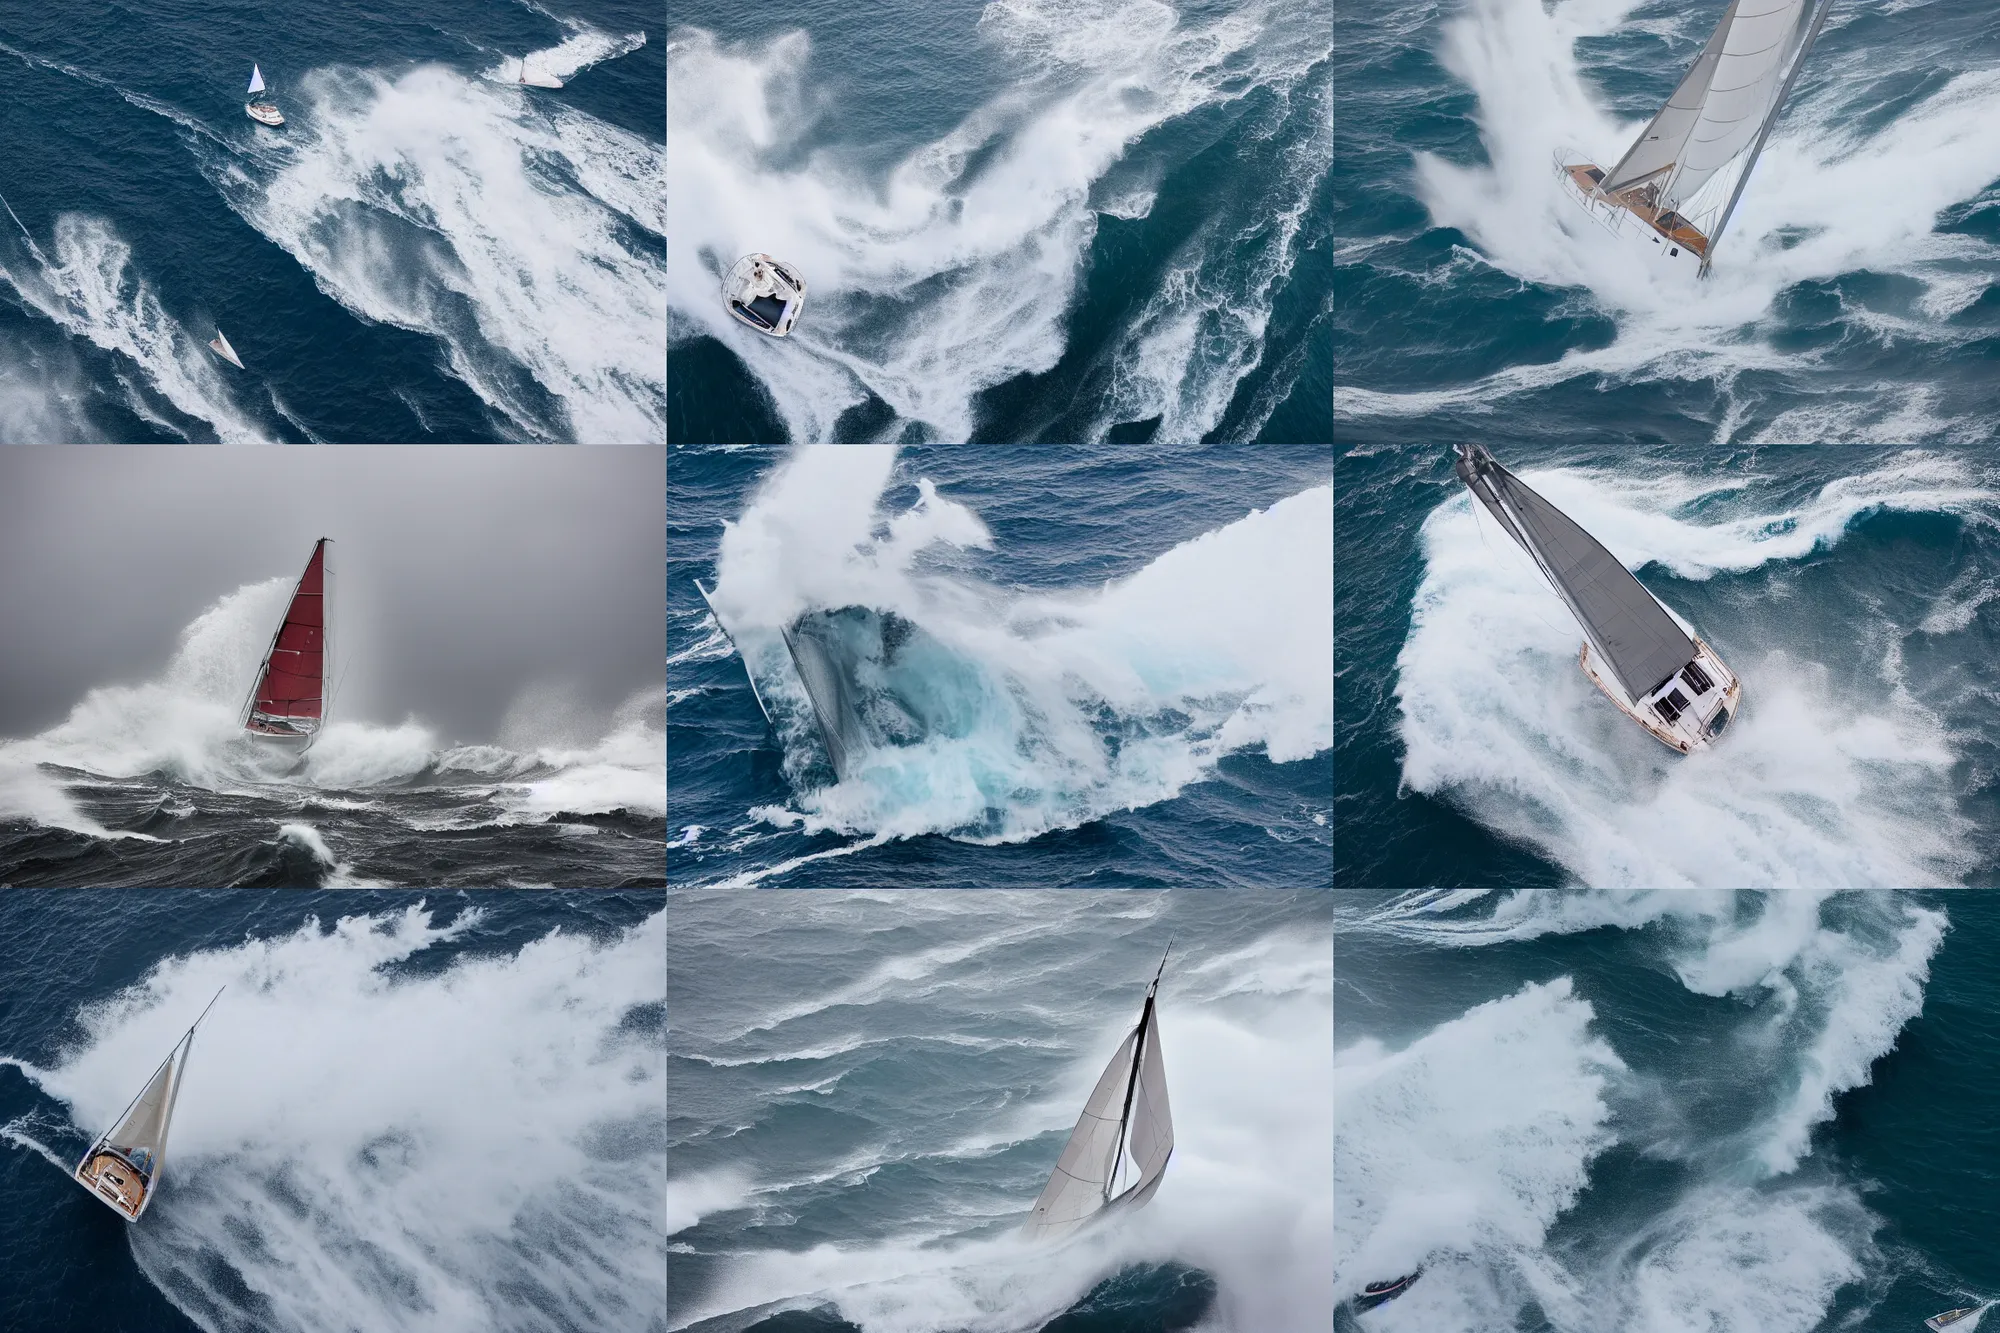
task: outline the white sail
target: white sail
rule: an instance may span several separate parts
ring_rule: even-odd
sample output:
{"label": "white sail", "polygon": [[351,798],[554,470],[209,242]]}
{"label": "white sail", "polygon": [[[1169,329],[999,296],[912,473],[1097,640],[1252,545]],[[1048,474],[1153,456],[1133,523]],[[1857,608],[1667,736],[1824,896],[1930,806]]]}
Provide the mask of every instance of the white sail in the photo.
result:
{"label": "white sail", "polygon": [[1137,1034],[1136,1030],[1125,1038],[1101,1075],[1080,1116],[1048,1182],[1033,1208],[1025,1230],[1032,1239],[1057,1238],[1083,1224],[1103,1207],[1119,1147],[1122,1116]]}
{"label": "white sail", "polygon": [[1124,1201],[1134,1206],[1146,1201],[1157,1188],[1174,1146],[1174,1133],[1166,1082],[1157,1012],[1153,1013],[1140,1061],[1127,1135],[1127,1151],[1139,1174],[1126,1193],[1113,1202]]}
{"label": "white sail", "polygon": [[220,356],[239,369],[245,369],[244,365],[222,331],[218,327],[215,339],[211,340],[209,344],[210,348]]}
{"label": "white sail", "polygon": [[1780,88],[1801,49],[1814,0],[1732,0],[1710,39],[1671,98],[1603,182],[1602,190],[1612,194],[1662,177],[1659,207],[1683,209],[1719,174],[1752,146],[1767,122],[1780,111]]}
{"label": "white sail", "polygon": [[253,62],[253,72],[247,90],[248,94],[255,94],[265,90],[266,84],[262,78],[260,68]]}

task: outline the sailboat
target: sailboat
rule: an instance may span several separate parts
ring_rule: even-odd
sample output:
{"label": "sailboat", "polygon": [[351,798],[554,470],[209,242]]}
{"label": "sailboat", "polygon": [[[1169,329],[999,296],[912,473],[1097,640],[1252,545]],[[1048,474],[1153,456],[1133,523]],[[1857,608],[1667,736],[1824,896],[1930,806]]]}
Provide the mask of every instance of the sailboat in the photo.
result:
{"label": "sailboat", "polygon": [[1158,984],[1167,958],[1165,954],[1147,991],[1138,1022],[1117,1049],[1094,1088],[1023,1231],[1030,1240],[1053,1240],[1100,1220],[1114,1211],[1142,1206],[1156,1193],[1175,1145],[1155,1006]]}
{"label": "sailboat", "polygon": [[[245,111],[249,117],[265,126],[276,127],[284,125],[285,120],[275,103],[267,98],[246,102]],[[246,93],[255,100],[256,95],[267,91],[259,66],[253,63],[253,71]]]}
{"label": "sailboat", "polygon": [[562,80],[542,71],[531,71],[527,63],[527,59],[524,55],[518,62],[517,84],[548,89],[560,89],[565,86]]}
{"label": "sailboat", "polygon": [[1728,222],[1834,0],[1730,0],[1713,34],[1665,104],[1619,160],[1607,170],[1573,155],[1558,155],[1559,178],[1599,223],[1641,245],[1668,266],[1707,275]]}
{"label": "sailboat", "polygon": [[216,337],[209,342],[208,346],[219,356],[239,369],[245,369],[244,365],[222,331],[217,327]]}
{"label": "sailboat", "polygon": [[726,308],[733,318],[759,332],[774,337],[788,337],[802,310],[807,285],[795,266],[758,251],[740,258],[723,278],[722,293]]}
{"label": "sailboat", "polygon": [[328,685],[327,565],[325,547],[330,539],[322,538],[317,541],[265,656],[243,710],[242,725],[258,743],[298,757],[312,746],[325,722]]}
{"label": "sailboat", "polygon": [[1945,1329],[1981,1312],[1986,1306],[1957,1308],[1926,1318],[1924,1324],[1935,1333],[1941,1333]]}
{"label": "sailboat", "polygon": [[79,1184],[129,1222],[137,1222],[157,1192],[163,1168],[168,1132],[196,1029],[222,993],[220,989],[127,1108],[114,1127],[94,1141],[72,1174]]}
{"label": "sailboat", "polygon": [[1602,544],[1495,460],[1483,445],[1460,445],[1455,468],[1459,478],[1515,542],[1527,552],[1574,615],[1585,636],[1579,662],[1586,676],[1621,710],[1661,742],[1685,755],[1710,746],[1740,708],[1741,684],[1715,653],[1644,587]]}

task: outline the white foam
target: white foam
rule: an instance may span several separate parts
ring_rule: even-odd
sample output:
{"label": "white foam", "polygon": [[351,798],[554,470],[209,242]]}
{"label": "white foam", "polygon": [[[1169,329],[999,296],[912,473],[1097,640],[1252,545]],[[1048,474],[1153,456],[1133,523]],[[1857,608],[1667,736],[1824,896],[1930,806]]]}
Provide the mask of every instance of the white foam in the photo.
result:
{"label": "white foam", "polygon": [[[758,46],[727,46],[700,28],[677,29],[669,49],[669,212],[675,244],[668,278],[677,339],[704,334],[724,341],[761,382],[793,440],[828,439],[841,412],[874,394],[902,418],[945,440],[971,437],[975,395],[1018,374],[1047,372],[1063,354],[1068,313],[1097,223],[1091,192],[1136,140],[1161,124],[1260,87],[1288,87],[1314,60],[1308,33],[1324,57],[1328,24],[1275,4],[1256,3],[1204,22],[1157,0],[992,0],[981,12],[978,32],[1015,76],[1009,86],[939,138],[918,146],[880,174],[858,167],[844,147],[802,151],[824,124],[807,34],[785,32]],[[797,265],[810,286],[806,314],[788,339],[770,340],[729,318],[717,294],[721,275],[740,254],[765,251]],[[1232,333],[1263,324],[1273,275],[1289,261],[1286,241],[1273,259],[1201,298],[1204,319],[1227,311]],[[1198,404],[1226,395],[1244,369],[1227,357],[1190,360]],[[1134,352],[1135,363],[1157,364],[1164,351]],[[1191,405],[1186,423],[1188,430],[1208,409]]]}
{"label": "white foam", "polygon": [[[1523,281],[1586,289],[1619,323],[1612,345],[1541,367],[1509,368],[1451,393],[1478,401],[1574,377],[1607,373],[1622,378],[1727,379],[1776,357],[1764,318],[1785,289],[1862,270],[1910,276],[1934,293],[1898,341],[1949,347],[1979,335],[1948,320],[1973,297],[1970,274],[1990,269],[2000,251],[1986,241],[1934,232],[1941,210],[1976,197],[2000,174],[2000,141],[1986,131],[2000,107],[2000,71],[1954,68],[1956,56],[1923,48],[1844,52],[1822,40],[1755,170],[1708,280],[1696,283],[1636,261],[1627,244],[1596,226],[1566,194],[1553,165],[1557,151],[1577,149],[1603,165],[1615,161],[1641,127],[1607,111],[1591,77],[1579,66],[1576,43],[1633,29],[1630,0],[1566,0],[1547,7],[1529,0],[1476,0],[1446,24],[1440,57],[1451,75],[1474,92],[1485,163],[1461,166],[1425,151],[1415,154],[1418,191],[1437,225],[1463,230],[1491,263]],[[1836,435],[1908,441],[1952,433],[1949,422],[1930,418],[1924,431],[1871,420],[1870,394],[1822,409]],[[1938,65],[1947,81],[1876,129],[1865,128],[1888,70]],[[1346,415],[1420,412],[1435,394],[1378,394],[1342,387],[1339,406]],[[1798,439],[1803,421],[1770,438]],[[1787,352],[1793,370],[1816,359]]]}
{"label": "white foam", "polygon": [[665,1076],[655,1034],[626,1023],[632,1006],[664,1002],[664,915],[597,945],[556,931],[511,953],[457,956],[447,967],[412,974],[395,966],[467,938],[482,916],[475,908],[440,926],[420,904],[400,912],[307,923],[292,934],[166,959],[135,986],[80,1013],[84,1037],[35,1081],[70,1105],[78,1128],[91,1133],[117,1116],[133,1092],[134,1070],[150,1070],[220,985],[228,986],[198,1034],[179,1096],[161,1194],[130,1239],[141,1271],[204,1328],[241,1333],[356,1327],[472,1333],[546,1328],[551,1319],[598,1330],[649,1330],[664,1300],[660,1259],[664,1157],[654,1146]]}
{"label": "white foam", "polygon": [[[794,809],[753,812],[771,822],[897,837],[936,831],[1009,842],[1163,800],[1207,776],[1224,754],[1261,747],[1274,763],[1304,760],[1331,746],[1331,487],[1313,487],[1179,545],[1128,578],[1097,588],[1057,594],[1023,594],[959,574],[917,571],[942,552],[990,547],[991,535],[973,511],[920,480],[918,502],[896,515],[876,511],[895,461],[888,447],[803,448],[762,487],[741,518],[725,527],[714,598],[776,720],[798,786],[815,751],[809,711],[778,634],[805,607],[864,606],[905,616],[943,644],[958,665],[934,685],[963,712],[950,730],[911,745],[868,750],[844,782],[799,792]],[[1097,730],[1107,707],[1124,733],[1113,748]]]}
{"label": "white foam", "polygon": [[661,147],[560,103],[427,64],[396,75],[322,69],[304,77],[293,94],[307,104],[287,128],[289,150],[255,177],[228,157],[205,162],[210,178],[236,211],[308,269],[321,289],[359,315],[429,334],[440,341],[450,366],[522,437],[608,443],[656,442],[664,438],[664,259],[630,230],[633,223],[657,234]]}
{"label": "white foam", "polygon": [[645,44],[646,36],[643,32],[615,35],[567,21],[573,32],[559,44],[503,60],[483,73],[483,77],[496,82],[513,84],[518,82],[524,67],[529,75],[545,75],[567,83],[584,70],[635,51]]}
{"label": "white foam", "polygon": [[[1397,668],[1406,787],[1447,798],[1505,836],[1527,843],[1590,886],[1840,886],[1950,883],[1966,864],[1965,829],[1949,783],[1956,756],[1944,725],[1903,688],[1894,638],[1849,644],[1877,656],[1878,691],[1859,698],[1785,641],[1782,617],[1766,618],[1767,634],[1750,643],[1713,642],[1744,682],[1744,708],[1718,747],[1686,758],[1671,755],[1609,705],[1575,666],[1581,632],[1532,564],[1460,494],[1432,512],[1423,527],[1425,571]],[[1688,580],[1789,561],[1837,544],[1854,516],[1875,508],[1954,513],[1989,522],[1992,497],[1950,461],[1912,453],[1864,475],[1839,479],[1791,509],[1698,522],[1679,517],[1679,507],[1719,486],[1667,475],[1628,480],[1569,470],[1526,473],[1526,479],[1634,568],[1653,561]]]}

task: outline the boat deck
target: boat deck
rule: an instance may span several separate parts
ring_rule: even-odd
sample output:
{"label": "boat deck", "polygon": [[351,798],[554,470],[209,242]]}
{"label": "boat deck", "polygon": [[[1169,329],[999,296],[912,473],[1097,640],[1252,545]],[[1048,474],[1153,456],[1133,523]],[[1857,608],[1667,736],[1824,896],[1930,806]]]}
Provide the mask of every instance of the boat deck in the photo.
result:
{"label": "boat deck", "polygon": [[121,1157],[113,1152],[98,1152],[77,1170],[78,1179],[129,1219],[136,1219],[145,1199],[147,1188],[144,1178]]}
{"label": "boat deck", "polygon": [[1706,258],[1709,239],[1684,217],[1672,210],[1661,210],[1646,200],[1641,190],[1628,190],[1609,195],[1598,192],[1604,173],[1593,164],[1584,163],[1565,167],[1571,181],[1583,195],[1623,208],[1664,237],[1699,257]]}

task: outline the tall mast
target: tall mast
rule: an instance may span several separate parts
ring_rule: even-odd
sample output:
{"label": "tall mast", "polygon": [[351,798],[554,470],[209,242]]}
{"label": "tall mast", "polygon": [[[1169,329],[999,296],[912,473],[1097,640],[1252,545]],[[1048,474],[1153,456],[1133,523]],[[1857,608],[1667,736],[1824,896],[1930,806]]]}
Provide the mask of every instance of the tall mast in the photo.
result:
{"label": "tall mast", "polygon": [[1831,7],[1832,0],[1820,0],[1808,32],[1749,152],[1729,198],[1710,236],[1699,270],[1701,276],[1707,276],[1715,252],[1757,160],[1787,100],[1798,75]]}

